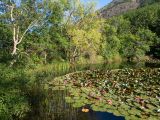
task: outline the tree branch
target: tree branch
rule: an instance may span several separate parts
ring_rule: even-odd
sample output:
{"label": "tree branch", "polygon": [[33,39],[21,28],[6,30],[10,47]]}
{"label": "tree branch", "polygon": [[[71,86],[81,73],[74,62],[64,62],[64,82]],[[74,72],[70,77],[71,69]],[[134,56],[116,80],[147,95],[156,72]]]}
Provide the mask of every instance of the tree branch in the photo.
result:
{"label": "tree branch", "polygon": [[13,28],[13,40],[15,44],[16,41],[16,25],[14,23]]}
{"label": "tree branch", "polygon": [[20,44],[22,41],[24,37],[28,30],[34,26],[35,24],[35,22],[36,24],[38,20],[33,20],[35,21],[31,22],[27,29],[25,30],[17,44]]}
{"label": "tree branch", "polygon": [[15,21],[14,20],[13,15],[14,6],[13,5],[9,7],[11,7],[11,13],[10,14],[11,18],[11,22]]}
{"label": "tree branch", "polygon": [[16,40],[19,40],[19,25],[17,28],[17,35],[16,33],[17,37],[16,35]]}

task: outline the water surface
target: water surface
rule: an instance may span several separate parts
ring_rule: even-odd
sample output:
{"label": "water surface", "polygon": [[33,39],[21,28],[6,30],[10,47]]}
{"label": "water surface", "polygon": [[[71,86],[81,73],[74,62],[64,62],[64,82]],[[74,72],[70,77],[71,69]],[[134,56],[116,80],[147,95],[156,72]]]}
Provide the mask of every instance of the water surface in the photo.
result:
{"label": "water surface", "polygon": [[[90,111],[86,113],[82,112],[82,108],[76,108],[72,107],[72,105],[68,103],[67,104],[65,98],[68,94],[69,93],[65,90],[61,89],[61,87],[60,86],[58,90],[57,88],[54,90],[45,90],[43,85],[38,85],[33,89],[33,93],[35,93],[30,97],[32,97],[30,101],[32,108],[31,110],[26,117],[25,120],[124,120],[126,119],[122,116],[115,116],[114,114],[107,112],[94,111],[90,109]],[[103,64],[85,65],[81,65],[75,66],[71,68],[66,70],[66,68],[63,72],[59,73],[55,71],[53,73],[55,77],[65,75],[65,74],[77,71],[88,70],[92,70],[99,69],[103,70],[114,69],[133,68],[143,68],[147,67],[154,68],[160,66],[158,65],[146,63],[123,63],[121,64]]]}

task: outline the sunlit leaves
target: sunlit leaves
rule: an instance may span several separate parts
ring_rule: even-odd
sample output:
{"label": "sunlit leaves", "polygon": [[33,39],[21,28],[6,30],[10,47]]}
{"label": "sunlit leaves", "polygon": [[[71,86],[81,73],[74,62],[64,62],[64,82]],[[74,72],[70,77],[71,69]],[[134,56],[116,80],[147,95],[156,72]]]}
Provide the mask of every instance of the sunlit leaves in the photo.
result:
{"label": "sunlit leaves", "polygon": [[99,47],[100,47],[101,37],[101,33],[100,31],[102,22],[101,18],[100,20],[95,12],[94,14],[94,7],[92,3],[89,3],[86,5],[82,3],[77,4],[79,3],[73,5],[75,6],[68,12],[71,12],[67,14],[67,21],[68,19],[66,26],[67,35],[68,35],[70,43],[70,49],[69,51],[71,59],[75,57],[76,56],[78,57],[83,55],[85,51],[89,52],[90,51],[98,51]]}

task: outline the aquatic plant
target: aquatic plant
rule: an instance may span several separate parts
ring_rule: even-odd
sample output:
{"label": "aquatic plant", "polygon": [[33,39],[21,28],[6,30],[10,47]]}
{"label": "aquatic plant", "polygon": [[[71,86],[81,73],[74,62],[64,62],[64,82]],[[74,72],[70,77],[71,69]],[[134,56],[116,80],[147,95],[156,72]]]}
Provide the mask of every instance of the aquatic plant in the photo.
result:
{"label": "aquatic plant", "polygon": [[114,114],[118,116],[125,116],[126,119],[150,119],[148,118],[157,119],[160,117],[160,111],[159,113],[160,105],[160,87],[159,89],[160,83],[160,69],[157,68],[153,69],[147,68],[145,69],[127,69],[105,70],[106,71],[98,70],[89,70],[84,72],[80,72],[72,73],[62,77],[60,77],[50,82],[51,87],[52,89],[54,84],[56,86],[58,85],[65,86],[68,92],[68,94],[66,98],[66,102],[71,103],[73,107],[83,107],[89,105],[92,110],[96,111],[100,111],[109,112]]}

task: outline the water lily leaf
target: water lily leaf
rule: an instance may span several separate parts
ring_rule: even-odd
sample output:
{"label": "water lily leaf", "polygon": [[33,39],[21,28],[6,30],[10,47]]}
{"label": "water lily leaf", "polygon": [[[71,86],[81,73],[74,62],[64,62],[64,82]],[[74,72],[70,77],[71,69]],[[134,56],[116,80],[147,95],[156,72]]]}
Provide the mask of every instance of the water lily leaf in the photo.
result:
{"label": "water lily leaf", "polygon": [[73,103],[72,106],[76,108],[79,108],[85,105],[84,103],[80,102],[75,102],[77,103]]}
{"label": "water lily leaf", "polygon": [[91,105],[92,110],[97,111],[101,111],[101,107],[95,105]]}
{"label": "water lily leaf", "polygon": [[130,115],[132,116],[129,116],[129,120],[141,120],[141,119],[134,115]]}
{"label": "water lily leaf", "polygon": [[131,109],[129,108],[131,107],[125,104],[121,104],[122,109],[127,110]]}
{"label": "water lily leaf", "polygon": [[[160,116],[158,112],[157,113],[157,109],[159,109],[160,101],[154,96],[160,96],[160,92],[159,94],[160,89],[158,89],[160,84],[159,80],[160,76],[160,72],[158,72],[158,69],[124,69],[120,70],[109,70],[103,71],[97,70],[93,71],[81,72],[69,75],[68,77],[64,77],[59,81],[54,82],[56,84],[62,84],[64,83],[62,79],[66,80],[67,81],[66,88],[68,89],[70,98],[66,98],[66,101],[72,103],[74,107],[79,107],[86,104],[90,104],[93,109],[93,110],[110,112],[118,115],[120,114],[125,116],[127,120],[131,119],[132,120],[138,120],[139,118],[143,119],[147,119],[149,117],[147,116],[158,118],[157,116]],[[107,100],[112,100],[112,105],[107,104]],[[80,87],[82,86],[80,85],[84,86],[86,87]],[[53,82],[51,83],[53,86]]]}
{"label": "water lily leaf", "polygon": [[70,97],[65,97],[66,102],[69,103],[73,103],[75,101]]}
{"label": "water lily leaf", "polygon": [[133,108],[127,112],[131,113],[129,114],[136,115],[141,115],[141,111],[137,109]]}
{"label": "water lily leaf", "polygon": [[151,110],[157,109],[156,108],[156,106],[154,106],[151,104],[146,104],[146,107]]}
{"label": "water lily leaf", "polygon": [[118,111],[114,111],[114,113],[113,114],[117,116],[122,116],[122,114]]}

